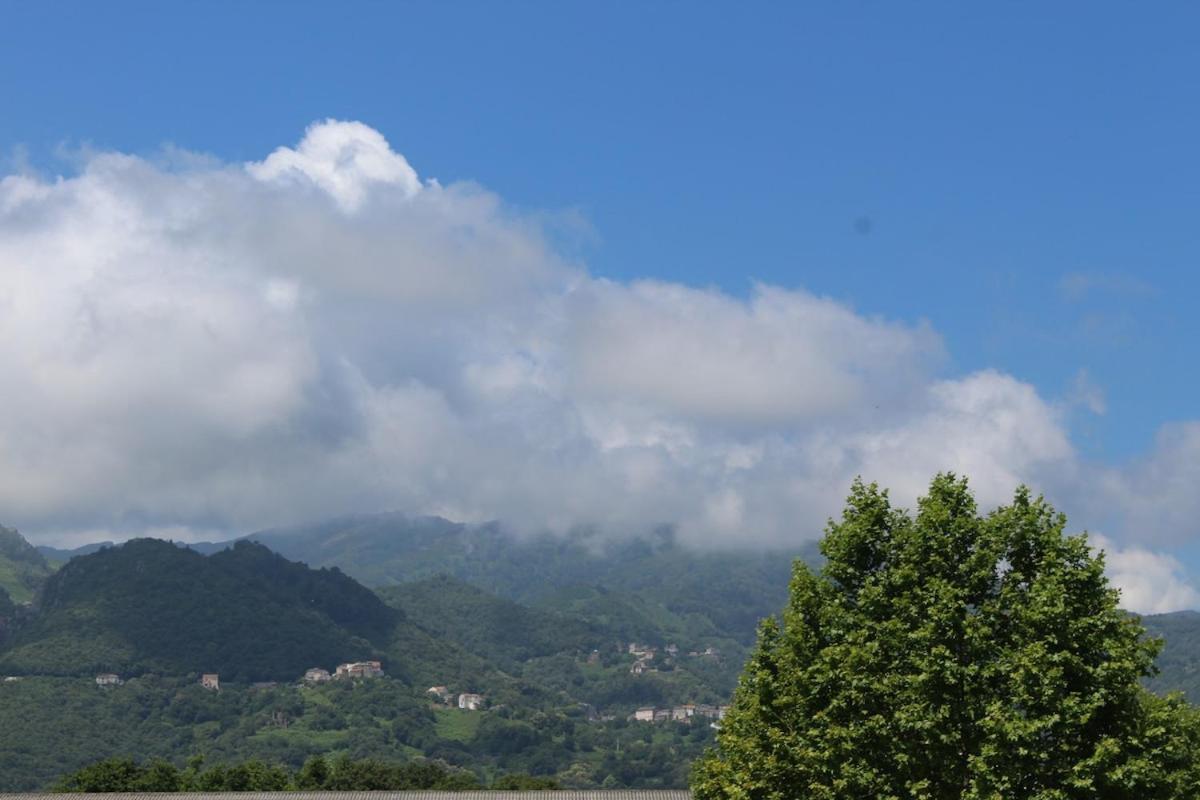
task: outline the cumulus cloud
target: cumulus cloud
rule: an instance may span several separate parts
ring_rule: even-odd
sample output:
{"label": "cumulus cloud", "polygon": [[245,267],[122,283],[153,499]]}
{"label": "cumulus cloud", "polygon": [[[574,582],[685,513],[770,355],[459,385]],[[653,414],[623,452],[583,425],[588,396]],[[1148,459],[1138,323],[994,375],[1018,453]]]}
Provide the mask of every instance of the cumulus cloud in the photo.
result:
{"label": "cumulus cloud", "polygon": [[328,120],[310,127],[296,149],[281,146],[261,162],[246,165],[250,174],[265,182],[287,182],[310,183],[328,193],[345,212],[355,212],[362,204],[373,184],[385,184],[405,198],[415,195],[421,187],[417,174],[402,155],[394,152],[384,137],[377,131],[361,123]]}
{"label": "cumulus cloud", "polygon": [[[1005,502],[1019,481],[1064,497],[1096,476],[1071,448],[1063,417],[1072,403],[1053,403],[1015,377],[993,371],[946,377],[943,343],[927,323],[867,316],[836,300],[795,288],[756,285],[747,297],[656,281],[620,283],[595,278],[554,250],[538,217],[520,214],[479,185],[424,181],[379,132],[359,123],[327,121],[310,126],[299,143],[245,165],[175,154],[167,163],[114,153],[90,154],[77,174],[51,180],[20,173],[0,179],[0,375],[0,517],[42,537],[101,530],[115,537],[166,530],[210,536],[344,512],[397,509],[469,520],[502,519],[525,531],[590,526],[619,535],[668,522],[693,542],[785,545],[817,536],[856,474],[890,487],[898,502],[911,505],[936,470],[969,474],[983,505]],[[1191,523],[1187,513],[1164,515],[1165,503],[1191,485],[1200,435],[1186,426],[1170,434],[1146,463],[1100,476],[1128,524],[1178,529]]]}
{"label": "cumulus cloud", "polygon": [[1128,610],[1144,614],[1164,613],[1200,607],[1200,593],[1187,578],[1182,564],[1171,556],[1136,547],[1122,548],[1104,536],[1094,535],[1089,538],[1093,545],[1105,551],[1107,573],[1114,586],[1121,592],[1121,605]]}

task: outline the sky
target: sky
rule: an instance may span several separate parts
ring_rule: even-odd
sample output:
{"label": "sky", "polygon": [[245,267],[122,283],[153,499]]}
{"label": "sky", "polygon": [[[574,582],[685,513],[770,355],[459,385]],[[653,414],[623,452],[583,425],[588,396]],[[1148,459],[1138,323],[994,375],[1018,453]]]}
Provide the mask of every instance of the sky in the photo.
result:
{"label": "sky", "polygon": [[1186,4],[1042,4],[372,3],[68,3],[0,3],[0,375],[0,519],[39,541],[64,543],[147,534],[206,539],[343,513],[392,509],[469,520],[501,519],[519,530],[567,530],[582,524],[620,535],[670,523],[698,546],[786,546],[818,536],[857,474],[891,488],[897,503],[910,506],[939,469],[968,474],[985,510],[1028,482],[1104,545],[1127,606],[1149,611],[1200,607],[1200,413],[1195,405],[1200,191],[1199,10]]}

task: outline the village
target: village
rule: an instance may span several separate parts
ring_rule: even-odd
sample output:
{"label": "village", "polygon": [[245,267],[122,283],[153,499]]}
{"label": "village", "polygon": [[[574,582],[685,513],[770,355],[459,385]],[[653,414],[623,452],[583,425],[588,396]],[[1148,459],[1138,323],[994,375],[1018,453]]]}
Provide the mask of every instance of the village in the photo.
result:
{"label": "village", "polygon": [[[338,665],[332,673],[321,667],[308,668],[297,684],[312,686],[340,680],[380,678],[384,676],[383,663],[377,659],[358,662],[349,662]],[[484,708],[486,698],[482,694],[470,692],[454,693],[445,686],[434,686],[425,691],[434,697],[440,706],[457,708],[467,711],[478,711]],[[219,673],[201,673],[199,683],[206,690],[219,692],[221,688]],[[103,687],[124,685],[123,679],[116,673],[102,673],[95,676],[95,684]],[[251,683],[250,689],[268,689],[277,686],[277,681]],[[14,677],[4,680],[18,680]]]}
{"label": "village", "polygon": [[[626,647],[627,653],[635,658],[629,669],[630,674],[639,675],[659,671],[653,665],[659,654],[658,648],[645,644],[630,642]],[[722,657],[718,649],[710,646],[701,651],[688,651],[687,656],[691,658],[702,658],[718,660]],[[662,649],[667,661],[672,661],[679,657],[679,648],[674,644],[668,644]],[[598,660],[599,655],[598,651],[594,651],[592,660]]]}
{"label": "village", "polygon": [[[670,707],[640,707],[627,717],[631,721],[653,723],[713,720],[713,727],[719,727],[717,722],[725,717],[730,706],[699,703],[686,703]],[[300,685],[315,686],[335,681],[384,677],[382,662],[378,660],[340,663],[332,672],[320,667],[309,668],[296,682]],[[474,692],[454,692],[446,685],[430,686],[425,692],[438,707],[459,709],[465,711],[481,711],[486,705],[485,695]],[[631,641],[620,648],[634,659],[629,671],[633,676],[659,671],[652,665],[660,655],[657,647]],[[220,674],[216,673],[201,673],[199,683],[204,689],[216,692],[221,690]],[[123,685],[123,679],[116,673],[102,673],[95,676],[95,684],[103,687]],[[703,650],[689,651],[686,656],[694,658],[720,659],[720,652],[711,646]],[[672,643],[663,648],[662,654],[668,661],[679,657],[679,648]],[[250,689],[268,689],[279,685],[274,681],[252,683]],[[589,713],[589,719],[612,720],[613,716],[603,715]],[[594,651],[587,661],[594,664],[598,659],[599,651]]]}
{"label": "village", "polygon": [[[729,709],[729,705],[717,705],[689,703],[668,708],[643,707],[636,710],[628,719],[632,721],[655,723],[670,722],[692,722],[699,719],[721,720],[725,717]],[[714,727],[720,727],[714,722]]]}

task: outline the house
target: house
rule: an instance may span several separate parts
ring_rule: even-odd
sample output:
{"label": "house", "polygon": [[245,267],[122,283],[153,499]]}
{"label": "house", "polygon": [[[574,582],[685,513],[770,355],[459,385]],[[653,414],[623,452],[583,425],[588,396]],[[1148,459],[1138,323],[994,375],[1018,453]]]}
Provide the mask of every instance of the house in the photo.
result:
{"label": "house", "polygon": [[696,714],[696,708],[695,704],[685,704],[683,705],[674,707],[671,711],[671,719],[678,721],[686,721]]}
{"label": "house", "polygon": [[329,672],[321,668],[311,668],[306,671],[303,679],[305,683],[314,684],[327,682],[331,680],[331,676]]}
{"label": "house", "polygon": [[465,710],[474,711],[482,708],[484,700],[483,696],[479,694],[469,693],[463,693],[458,695],[458,708]]}
{"label": "house", "polygon": [[110,673],[103,673],[97,675],[95,678],[95,683],[99,686],[104,686],[121,685],[122,681],[118,675]]}
{"label": "house", "polygon": [[669,656],[676,656],[678,653],[678,646],[672,643],[667,645],[665,649]]}
{"label": "house", "polygon": [[371,678],[383,676],[381,662],[377,660],[367,660],[369,661],[345,663],[337,666],[334,677],[335,679],[356,678]]}
{"label": "house", "polygon": [[439,701],[446,704],[450,704],[453,698],[452,694],[446,686],[434,686],[426,690],[426,693],[434,695]]}
{"label": "house", "polygon": [[655,709],[652,707],[644,707],[636,710],[633,717],[635,721],[649,722],[653,722],[654,720]]}
{"label": "house", "polygon": [[202,674],[200,682],[203,688],[213,691],[220,691],[219,674],[215,673],[206,673]]}
{"label": "house", "polygon": [[672,713],[671,709],[655,709],[653,721],[656,722],[665,722],[671,720]]}

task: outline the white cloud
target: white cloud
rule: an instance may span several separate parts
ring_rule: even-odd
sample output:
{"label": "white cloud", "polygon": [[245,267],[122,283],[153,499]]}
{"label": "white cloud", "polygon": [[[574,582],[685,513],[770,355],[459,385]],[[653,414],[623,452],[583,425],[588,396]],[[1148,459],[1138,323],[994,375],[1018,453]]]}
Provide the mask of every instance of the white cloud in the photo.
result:
{"label": "white cloud", "polygon": [[1107,575],[1121,594],[1121,605],[1128,610],[1144,614],[1153,614],[1200,608],[1200,593],[1186,577],[1182,563],[1169,555],[1136,547],[1121,548],[1104,536],[1092,535],[1090,539],[1093,545],[1105,551]]}
{"label": "white cloud", "polygon": [[1006,501],[1022,480],[1091,509],[1103,505],[1080,487],[1104,485],[1110,515],[1179,534],[1196,516],[1163,510],[1193,487],[1200,435],[1185,425],[1165,438],[1156,454],[1130,470],[1100,473],[1080,461],[1065,432],[1061,408],[1012,376],[989,370],[946,379],[942,342],[926,323],[875,318],[802,290],[759,285],[745,298],[658,281],[618,283],[594,278],[551,248],[538,218],[518,214],[478,185],[425,183],[379,133],[361,124],[329,121],[312,126],[295,148],[280,148],[260,162],[233,166],[176,152],[168,165],[114,153],[91,154],[77,175],[51,180],[16,174],[0,180],[0,370],[9,389],[0,394],[0,517],[43,537],[92,529],[131,534],[149,530],[239,531],[342,512],[393,508],[469,519],[502,518],[525,530],[590,525],[620,533],[672,522],[692,541],[786,543],[816,537],[857,473],[891,488],[898,502],[912,504],[934,472],[950,468],[970,476],[984,506]]}
{"label": "white cloud", "polygon": [[385,138],[377,131],[360,123],[329,120],[310,126],[297,148],[280,147],[261,162],[246,165],[250,174],[261,181],[283,183],[294,181],[309,182],[327,192],[344,211],[353,212],[360,207],[373,184],[387,184],[398,189],[402,196],[411,197],[422,189],[417,174],[402,155],[393,152]]}
{"label": "white cloud", "polygon": [[1136,539],[1164,544],[1174,543],[1200,533],[1200,469],[1200,421],[1167,424],[1159,430],[1151,453],[1121,469],[1108,469],[1099,474],[1096,481],[1099,504],[1120,529]]}

